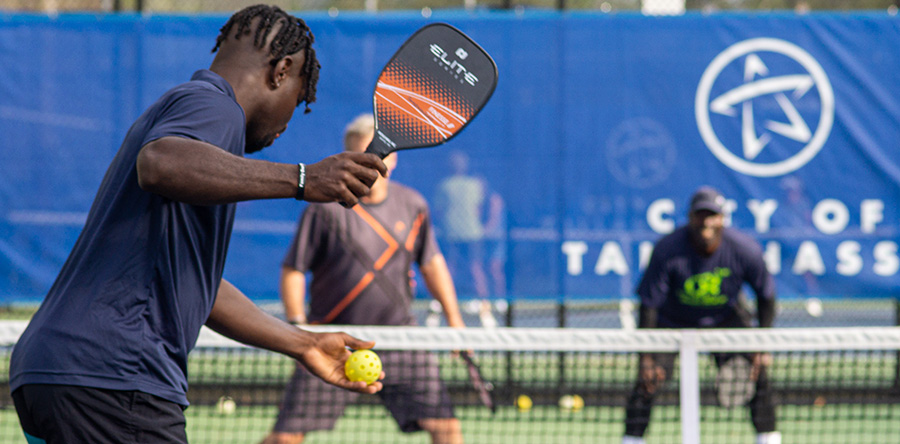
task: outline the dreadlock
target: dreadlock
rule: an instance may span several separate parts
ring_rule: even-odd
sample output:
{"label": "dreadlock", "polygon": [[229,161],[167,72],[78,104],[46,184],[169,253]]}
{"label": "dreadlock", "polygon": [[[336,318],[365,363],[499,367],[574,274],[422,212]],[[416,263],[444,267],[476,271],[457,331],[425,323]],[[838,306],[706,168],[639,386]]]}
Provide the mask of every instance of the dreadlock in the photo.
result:
{"label": "dreadlock", "polygon": [[253,43],[255,47],[262,49],[265,44],[266,38],[276,24],[282,23],[281,27],[269,46],[269,55],[273,58],[271,62],[273,66],[283,57],[305,50],[305,60],[301,75],[305,75],[307,82],[306,94],[303,100],[306,104],[305,113],[310,113],[309,104],[316,102],[316,87],[319,76],[320,65],[316,57],[315,51],[312,47],[314,36],[304,21],[287,13],[277,6],[261,5],[254,5],[246,8],[234,14],[221,29],[212,52],[215,53],[230,34],[233,27],[237,26],[235,39],[239,39],[243,36],[251,34],[251,23],[256,17],[260,18],[255,31]]}

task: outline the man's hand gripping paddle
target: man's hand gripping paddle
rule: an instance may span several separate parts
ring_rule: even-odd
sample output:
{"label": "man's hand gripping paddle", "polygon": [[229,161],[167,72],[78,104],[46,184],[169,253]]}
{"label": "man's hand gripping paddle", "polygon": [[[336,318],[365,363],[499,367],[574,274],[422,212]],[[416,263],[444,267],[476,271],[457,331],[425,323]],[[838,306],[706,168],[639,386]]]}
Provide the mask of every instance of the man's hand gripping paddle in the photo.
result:
{"label": "man's hand gripping paddle", "polygon": [[442,144],[458,134],[478,113],[486,104],[495,90],[498,76],[496,64],[483,48],[453,26],[441,22],[424,26],[408,38],[383,69],[376,83],[374,94],[375,135],[366,152],[377,154],[382,159],[391,153],[400,150],[430,147]]}

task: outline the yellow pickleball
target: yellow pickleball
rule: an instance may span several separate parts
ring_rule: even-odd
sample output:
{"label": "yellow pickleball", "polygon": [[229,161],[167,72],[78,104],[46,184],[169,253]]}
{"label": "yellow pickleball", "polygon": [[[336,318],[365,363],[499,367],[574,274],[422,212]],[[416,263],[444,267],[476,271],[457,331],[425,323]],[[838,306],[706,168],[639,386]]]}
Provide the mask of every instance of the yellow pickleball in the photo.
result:
{"label": "yellow pickleball", "polygon": [[345,375],[352,381],[364,381],[368,384],[371,384],[377,380],[382,371],[382,364],[378,355],[371,350],[357,350],[350,355],[345,364]]}
{"label": "yellow pickleball", "polygon": [[516,401],[516,405],[519,410],[523,412],[530,410],[533,406],[533,402],[531,398],[526,395],[522,394],[517,397]]}
{"label": "yellow pickleball", "polygon": [[570,412],[578,412],[584,408],[584,400],[581,396],[577,395],[565,395],[560,398],[559,402],[559,406],[562,410]]}

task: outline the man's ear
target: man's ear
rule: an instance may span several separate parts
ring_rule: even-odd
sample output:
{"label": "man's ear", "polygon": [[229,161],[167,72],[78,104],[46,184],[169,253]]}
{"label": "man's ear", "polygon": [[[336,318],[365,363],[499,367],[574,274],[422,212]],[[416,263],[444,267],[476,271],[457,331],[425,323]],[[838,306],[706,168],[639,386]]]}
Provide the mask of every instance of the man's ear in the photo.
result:
{"label": "man's ear", "polygon": [[290,74],[291,68],[293,66],[294,60],[291,55],[283,57],[273,64],[270,70],[269,77],[269,83],[272,88],[278,88]]}

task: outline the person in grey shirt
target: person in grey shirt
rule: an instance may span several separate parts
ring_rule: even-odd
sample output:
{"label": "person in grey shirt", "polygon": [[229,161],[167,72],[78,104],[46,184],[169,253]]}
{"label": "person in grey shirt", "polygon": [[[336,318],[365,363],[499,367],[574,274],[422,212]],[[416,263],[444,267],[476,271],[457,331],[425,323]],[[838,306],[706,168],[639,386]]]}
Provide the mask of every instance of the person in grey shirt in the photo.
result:
{"label": "person in grey shirt", "polygon": [[[337,204],[310,204],[303,213],[295,236],[282,264],[281,293],[287,319],[296,324],[416,325],[411,308],[413,297],[412,263],[416,263],[430,294],[442,305],[449,327],[465,327],[459,311],[456,292],[449,270],[436,242],[427,203],[417,191],[388,180],[397,163],[397,154],[392,154],[384,159],[389,172],[373,184],[370,194],[350,209]],[[462,443],[462,434],[446,388],[440,380],[436,356],[429,352],[378,351],[384,364],[386,377],[380,396],[403,432],[428,431],[434,443]],[[264,443],[300,443],[307,432],[332,429],[346,406],[356,398],[356,394],[332,389],[298,366],[286,390],[276,424]],[[364,152],[374,135],[374,116],[366,114],[356,118],[346,129],[344,143],[347,152]],[[308,301],[306,296],[306,272],[311,273]],[[304,306],[308,302],[308,314]]]}

